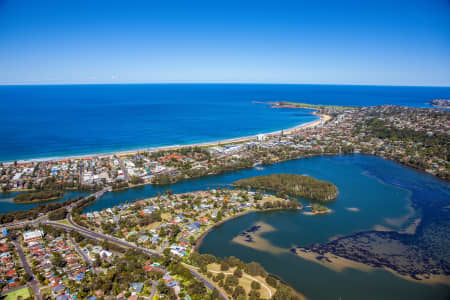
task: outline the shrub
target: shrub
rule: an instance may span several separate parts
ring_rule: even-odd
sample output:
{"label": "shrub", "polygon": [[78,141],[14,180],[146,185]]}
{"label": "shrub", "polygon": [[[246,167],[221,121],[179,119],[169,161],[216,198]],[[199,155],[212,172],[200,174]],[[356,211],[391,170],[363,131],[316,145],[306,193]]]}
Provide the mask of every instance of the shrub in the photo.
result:
{"label": "shrub", "polygon": [[242,275],[242,270],[241,270],[238,268],[237,267],[233,273],[233,275],[239,278],[241,278],[243,274]]}
{"label": "shrub", "polygon": [[251,287],[252,289],[257,290],[261,288],[261,286],[259,282],[253,281],[252,280]]}
{"label": "shrub", "polygon": [[228,285],[234,286],[237,286],[238,284],[238,278],[233,275],[229,275],[226,278],[225,283],[226,287]]}
{"label": "shrub", "polygon": [[268,284],[273,287],[276,288],[278,286],[278,282],[274,277],[270,276],[269,275],[266,279],[267,284]]}
{"label": "shrub", "polygon": [[261,277],[265,277],[267,276],[267,272],[264,269],[260,264],[255,262],[251,262],[245,266],[245,272],[252,276],[256,276],[260,275]]}

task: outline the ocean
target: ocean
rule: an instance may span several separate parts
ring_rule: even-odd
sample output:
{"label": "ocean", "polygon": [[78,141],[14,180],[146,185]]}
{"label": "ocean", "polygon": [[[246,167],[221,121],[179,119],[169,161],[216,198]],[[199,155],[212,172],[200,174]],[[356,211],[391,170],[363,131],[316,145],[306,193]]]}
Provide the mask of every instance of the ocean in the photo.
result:
{"label": "ocean", "polygon": [[389,104],[428,107],[427,101],[437,98],[450,98],[450,87],[407,87],[373,86],[246,84],[137,84],[133,85],[66,85],[44,86],[0,86],[1,117],[0,122],[0,162],[7,161],[106,153],[144,148],[205,142],[276,131],[312,121],[316,119],[308,110],[282,109],[272,109],[267,105],[254,102],[267,102],[284,100],[318,104],[355,105],[359,106]]}

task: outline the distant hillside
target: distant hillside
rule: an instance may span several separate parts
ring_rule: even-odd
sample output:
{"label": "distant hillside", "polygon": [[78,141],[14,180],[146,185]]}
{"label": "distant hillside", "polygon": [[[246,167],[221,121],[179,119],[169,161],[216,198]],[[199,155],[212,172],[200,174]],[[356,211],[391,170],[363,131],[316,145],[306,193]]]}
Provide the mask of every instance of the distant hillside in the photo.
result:
{"label": "distant hillside", "polygon": [[323,203],[329,202],[335,199],[338,194],[338,190],[336,186],[330,182],[318,180],[312,177],[292,174],[274,174],[266,176],[257,176],[233,182],[233,186],[245,188],[249,187],[255,189],[262,189],[275,191],[298,197],[302,197],[306,199]]}

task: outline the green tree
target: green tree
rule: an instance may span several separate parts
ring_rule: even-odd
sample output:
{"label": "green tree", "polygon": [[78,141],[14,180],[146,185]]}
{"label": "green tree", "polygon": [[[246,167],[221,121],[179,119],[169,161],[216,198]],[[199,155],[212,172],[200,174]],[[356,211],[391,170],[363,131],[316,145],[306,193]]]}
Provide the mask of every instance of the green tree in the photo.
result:
{"label": "green tree", "polygon": [[257,290],[261,288],[261,287],[260,283],[256,281],[252,281],[251,286],[252,289]]}

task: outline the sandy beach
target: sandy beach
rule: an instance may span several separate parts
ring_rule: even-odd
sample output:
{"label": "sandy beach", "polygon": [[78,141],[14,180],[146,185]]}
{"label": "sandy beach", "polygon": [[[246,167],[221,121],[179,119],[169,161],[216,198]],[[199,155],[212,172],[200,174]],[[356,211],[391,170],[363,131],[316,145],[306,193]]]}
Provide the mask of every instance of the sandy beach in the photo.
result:
{"label": "sandy beach", "polygon": [[[44,162],[45,161],[56,161],[74,159],[86,159],[92,157],[105,157],[114,155],[119,156],[123,156],[134,155],[140,152],[148,151],[151,152],[174,150],[192,147],[208,147],[233,143],[242,143],[247,142],[256,138],[258,134],[253,135],[228,139],[199,143],[194,143],[183,145],[174,145],[154,147],[143,148],[131,150],[113,152],[103,153],[95,153],[89,154],[54,157],[19,160],[16,163]],[[292,134],[308,128],[314,127],[331,119],[331,116],[319,114],[315,111],[310,114],[318,116],[319,120],[301,124],[297,126],[285,129],[267,133],[260,133],[268,136],[280,134],[282,132],[285,134]],[[9,164],[14,163],[14,161],[5,162],[3,163]]]}

